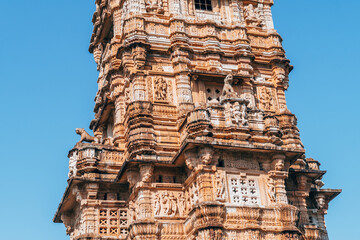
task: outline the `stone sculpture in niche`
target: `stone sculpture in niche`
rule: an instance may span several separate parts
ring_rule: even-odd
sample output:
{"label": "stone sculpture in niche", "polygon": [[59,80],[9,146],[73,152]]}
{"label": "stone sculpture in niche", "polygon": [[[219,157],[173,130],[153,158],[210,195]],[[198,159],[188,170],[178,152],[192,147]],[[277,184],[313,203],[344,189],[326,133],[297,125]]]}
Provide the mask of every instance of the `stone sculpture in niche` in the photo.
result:
{"label": "stone sculpture in niche", "polygon": [[179,209],[183,210],[185,205],[184,204],[186,203],[179,203],[180,199],[184,201],[184,198],[181,193],[180,193],[176,195],[172,192],[165,191],[160,193],[159,192],[155,193],[153,198],[154,214],[156,216],[170,216],[168,217],[174,216],[179,213]]}
{"label": "stone sculpture in niche", "polygon": [[234,124],[234,125],[242,127],[247,126],[248,123],[247,118],[247,106],[249,103],[249,101],[243,98],[240,98],[237,93],[234,89],[232,85],[233,81],[233,76],[229,73],[224,80],[224,85],[221,96],[220,97],[220,103],[225,105],[225,112],[226,124],[229,126]]}
{"label": "stone sculpture in niche", "polygon": [[99,139],[93,136],[92,136],[86,132],[84,128],[76,128],[75,132],[81,136],[81,138],[79,142],[88,142],[93,143],[91,142],[99,143]]}
{"label": "stone sculpture in niche", "polygon": [[223,174],[217,173],[215,176],[216,189],[216,193],[215,195],[217,200],[224,200],[225,198],[225,178]]}
{"label": "stone sculpture in niche", "polygon": [[262,27],[263,23],[259,9],[257,8],[254,9],[254,7],[251,3],[244,8],[244,14],[245,20],[248,25],[252,27]]}
{"label": "stone sculpture in niche", "polygon": [[235,102],[231,107],[231,111],[232,121],[233,123],[239,126],[247,126],[248,123],[247,118],[247,108],[245,103],[241,104],[239,102]]}
{"label": "stone sculpture in niche", "polygon": [[266,180],[267,190],[267,194],[271,202],[274,203],[276,202],[275,187],[274,179],[270,178],[267,178]]}
{"label": "stone sculpture in niche", "polygon": [[160,101],[167,101],[168,98],[167,93],[168,89],[168,85],[166,81],[161,77],[157,77],[154,82],[155,86],[155,100]]}
{"label": "stone sculpture in niche", "polygon": [[270,89],[266,88],[262,88],[261,90],[261,94],[262,106],[263,110],[268,111],[272,111],[273,109],[273,99],[272,94]]}
{"label": "stone sculpture in niche", "polygon": [[220,99],[221,101],[226,99],[237,98],[238,96],[236,92],[234,90],[232,85],[233,81],[233,76],[234,75],[230,74],[226,76],[224,80],[224,85]]}

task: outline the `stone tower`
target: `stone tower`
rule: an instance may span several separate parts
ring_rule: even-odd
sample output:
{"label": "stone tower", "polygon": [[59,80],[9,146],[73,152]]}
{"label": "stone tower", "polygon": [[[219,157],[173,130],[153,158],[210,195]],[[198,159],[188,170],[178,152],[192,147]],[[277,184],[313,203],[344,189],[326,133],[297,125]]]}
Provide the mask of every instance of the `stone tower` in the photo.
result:
{"label": "stone tower", "polygon": [[68,185],[53,221],[64,223],[71,240],[99,239],[174,240],[211,240],[260,239],[264,240],[301,239],[328,239],[324,218],[330,201],[339,194],[340,190],[322,189],[324,171],[320,170],[318,161],[305,157],[305,151],[299,136],[296,117],[287,108],[285,94],[289,81],[288,76],[292,68],[281,45],[282,39],[274,29],[271,11],[273,0],[96,0],[96,11],[93,17],[94,29],[89,50],[94,56],[99,73],[97,94],[95,98],[95,116],[90,125],[95,136],[90,135],[83,129],[75,129],[82,138],[69,153],[69,176]]}

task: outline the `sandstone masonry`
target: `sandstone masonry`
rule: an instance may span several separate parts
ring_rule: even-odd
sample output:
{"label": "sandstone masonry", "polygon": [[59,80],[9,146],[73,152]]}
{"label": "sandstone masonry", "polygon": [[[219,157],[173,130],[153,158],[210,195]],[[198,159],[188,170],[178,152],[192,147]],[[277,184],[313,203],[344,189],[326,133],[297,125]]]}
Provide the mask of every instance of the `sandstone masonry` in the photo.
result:
{"label": "sandstone masonry", "polygon": [[274,29],[271,11],[273,0],[96,0],[96,11],[93,17],[94,30],[89,50],[94,56],[99,73],[97,94],[95,98],[95,117],[91,122],[92,136],[81,128],[75,130],[82,138],[69,153],[69,173],[68,185],[53,221],[64,223],[71,240],[107,239],[152,240],[231,240],[244,239],[281,240],[289,239],[328,240],[324,219],[330,201],[339,194],[341,190],[323,189],[322,177],[325,173],[317,160],[305,157],[305,151],[299,136],[296,117],[287,108],[285,95],[289,82],[288,76],[292,68],[282,47],[282,39]]}

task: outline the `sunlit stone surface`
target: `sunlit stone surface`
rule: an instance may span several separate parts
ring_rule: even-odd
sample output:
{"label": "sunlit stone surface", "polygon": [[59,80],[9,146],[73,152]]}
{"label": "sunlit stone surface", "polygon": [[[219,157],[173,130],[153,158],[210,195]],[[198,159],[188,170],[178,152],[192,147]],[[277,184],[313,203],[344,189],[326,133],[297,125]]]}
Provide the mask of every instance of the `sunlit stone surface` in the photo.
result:
{"label": "sunlit stone surface", "polygon": [[94,109],[95,117],[91,122],[92,135],[81,128],[75,130],[82,138],[69,153],[69,176],[68,185],[53,221],[64,223],[71,240],[108,239],[214,240],[259,239],[269,240],[292,239],[328,239],[324,218],[330,201],[339,194],[340,190],[324,189],[321,179],[325,172],[319,169],[320,163],[305,156],[305,151],[299,136],[296,117],[288,110],[284,93],[289,83],[288,75],[292,68],[281,45],[282,39],[274,29],[271,12],[272,0],[186,0],[96,0],[96,11],[93,17],[94,29],[89,50],[93,54],[99,71],[98,86]]}

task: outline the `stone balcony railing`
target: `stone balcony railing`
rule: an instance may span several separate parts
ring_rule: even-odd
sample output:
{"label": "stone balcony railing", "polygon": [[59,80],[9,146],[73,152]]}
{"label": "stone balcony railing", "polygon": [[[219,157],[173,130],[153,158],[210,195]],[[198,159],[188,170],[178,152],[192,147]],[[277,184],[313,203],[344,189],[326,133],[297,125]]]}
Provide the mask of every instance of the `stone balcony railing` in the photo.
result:
{"label": "stone balcony railing", "polygon": [[113,146],[108,145],[85,143],[78,143],[69,153],[69,179],[78,177],[93,178],[110,179],[115,178],[117,173],[121,167],[123,163],[123,159],[122,157],[123,153]]}
{"label": "stone balcony railing", "polygon": [[212,105],[205,108],[197,108],[194,110],[189,112],[180,126],[180,142],[182,142],[186,139],[195,139],[199,137],[209,137],[238,140],[243,139],[249,139],[251,133],[252,142],[268,147],[269,146],[279,146],[301,150],[303,147],[300,140],[298,128],[296,126],[296,116],[290,113],[286,113],[277,115],[264,115],[263,111],[256,109],[252,109],[248,108],[245,113],[240,111],[236,112],[236,107],[232,109],[227,109],[227,107],[222,105]]}

